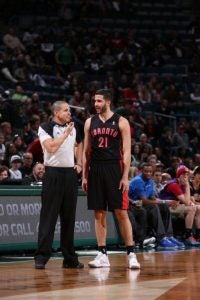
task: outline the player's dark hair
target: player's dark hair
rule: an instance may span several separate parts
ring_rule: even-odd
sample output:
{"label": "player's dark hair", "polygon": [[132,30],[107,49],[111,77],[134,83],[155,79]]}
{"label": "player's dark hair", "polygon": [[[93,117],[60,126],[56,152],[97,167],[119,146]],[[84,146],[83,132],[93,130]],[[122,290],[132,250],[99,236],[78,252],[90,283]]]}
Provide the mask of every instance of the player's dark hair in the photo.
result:
{"label": "player's dark hair", "polygon": [[102,95],[103,96],[105,100],[110,100],[112,103],[113,99],[113,96],[111,90],[107,89],[100,89],[98,90],[97,90],[95,94],[98,95]]}

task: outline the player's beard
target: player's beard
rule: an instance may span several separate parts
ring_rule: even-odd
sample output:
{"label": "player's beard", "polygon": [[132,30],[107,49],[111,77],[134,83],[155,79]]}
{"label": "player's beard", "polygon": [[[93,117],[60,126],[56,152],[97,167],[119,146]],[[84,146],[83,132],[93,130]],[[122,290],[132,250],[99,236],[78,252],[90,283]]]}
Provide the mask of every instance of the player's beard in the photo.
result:
{"label": "player's beard", "polygon": [[100,114],[104,114],[105,113],[107,109],[106,105],[102,106],[99,112]]}

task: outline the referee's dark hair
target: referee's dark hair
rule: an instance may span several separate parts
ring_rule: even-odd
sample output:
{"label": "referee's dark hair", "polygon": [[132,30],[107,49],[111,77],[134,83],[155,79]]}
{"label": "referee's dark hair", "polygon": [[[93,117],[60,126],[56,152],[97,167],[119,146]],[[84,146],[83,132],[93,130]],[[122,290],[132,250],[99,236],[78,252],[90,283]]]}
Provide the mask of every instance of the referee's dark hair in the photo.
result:
{"label": "referee's dark hair", "polygon": [[113,102],[113,96],[111,90],[107,89],[100,89],[98,90],[97,90],[95,94],[98,95],[102,95],[103,96],[105,100],[111,100],[109,101]]}
{"label": "referee's dark hair", "polygon": [[60,101],[57,101],[52,104],[51,111],[54,116],[54,114],[55,112],[60,110],[61,105],[66,103],[66,101],[58,100]]}

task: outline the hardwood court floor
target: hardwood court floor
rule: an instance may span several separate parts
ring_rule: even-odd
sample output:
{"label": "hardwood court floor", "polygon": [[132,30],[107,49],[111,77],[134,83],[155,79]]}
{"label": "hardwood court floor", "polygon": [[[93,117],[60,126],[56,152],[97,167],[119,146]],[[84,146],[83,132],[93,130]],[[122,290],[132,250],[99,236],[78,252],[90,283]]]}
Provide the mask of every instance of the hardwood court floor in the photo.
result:
{"label": "hardwood court floor", "polygon": [[0,263],[0,300],[59,300],[63,299],[90,300],[134,300],[153,299],[166,300],[179,299],[183,300],[200,299],[200,249],[191,249],[191,250],[164,252],[146,252],[138,253],[137,255],[142,267],[140,271],[127,269],[126,264],[126,258],[125,254],[115,254],[109,255],[111,268],[91,269],[87,266],[87,262],[95,256],[88,256],[80,257],[80,261],[85,263],[85,268],[81,270],[61,269],[62,259],[51,259],[48,263],[45,270],[35,270],[33,267],[33,261],[18,262],[12,263]]}

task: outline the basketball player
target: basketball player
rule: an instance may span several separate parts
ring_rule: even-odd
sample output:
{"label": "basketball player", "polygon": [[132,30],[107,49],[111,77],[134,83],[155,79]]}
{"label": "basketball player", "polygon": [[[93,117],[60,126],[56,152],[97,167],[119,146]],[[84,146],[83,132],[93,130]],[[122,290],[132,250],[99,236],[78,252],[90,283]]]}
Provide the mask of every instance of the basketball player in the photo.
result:
{"label": "basketball player", "polygon": [[121,233],[124,239],[127,251],[128,265],[129,269],[139,269],[140,265],[134,252],[134,245],[132,233],[132,227],[127,213],[128,205],[128,174],[130,165],[131,151],[131,142],[129,122],[126,119],[111,111],[112,96],[109,90],[100,90],[96,92],[94,99],[94,104],[97,114],[85,121],[85,135],[83,155],[83,168],[82,189],[87,192],[88,204],[88,209],[94,210],[95,216],[95,228],[98,246],[98,255],[93,261],[89,262],[89,266],[94,268],[109,267],[110,265],[106,250],[106,234],[107,230],[106,219],[106,210],[114,211],[118,220]]}

